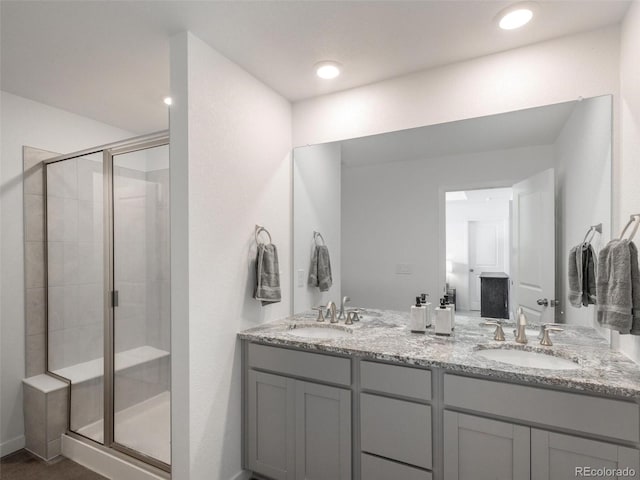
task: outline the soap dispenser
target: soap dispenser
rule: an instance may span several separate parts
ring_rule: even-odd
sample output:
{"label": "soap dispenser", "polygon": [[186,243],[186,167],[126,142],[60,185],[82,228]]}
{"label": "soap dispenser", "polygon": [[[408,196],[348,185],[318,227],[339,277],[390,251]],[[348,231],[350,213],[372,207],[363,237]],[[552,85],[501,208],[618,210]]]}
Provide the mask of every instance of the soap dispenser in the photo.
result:
{"label": "soap dispenser", "polygon": [[410,318],[410,324],[409,326],[412,333],[425,333],[426,329],[427,310],[425,306],[422,305],[420,297],[416,297],[416,304],[411,307]]}
{"label": "soap dispenser", "polygon": [[453,310],[451,306],[447,306],[444,298],[441,298],[439,307],[435,309],[435,331],[436,335],[451,335],[454,327],[454,321]]}
{"label": "soap dispenser", "polygon": [[433,305],[432,303],[427,301],[429,295],[425,293],[422,293],[420,297],[421,304],[426,308],[426,321],[425,325],[427,329],[428,328],[431,327],[432,323],[432,319],[434,315],[433,312]]}

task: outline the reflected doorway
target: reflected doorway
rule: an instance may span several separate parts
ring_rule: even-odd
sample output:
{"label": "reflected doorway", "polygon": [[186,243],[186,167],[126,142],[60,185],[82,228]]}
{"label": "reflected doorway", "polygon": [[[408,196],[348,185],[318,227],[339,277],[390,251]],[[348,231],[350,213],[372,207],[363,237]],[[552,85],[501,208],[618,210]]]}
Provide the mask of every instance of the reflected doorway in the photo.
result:
{"label": "reflected doorway", "polygon": [[454,296],[457,310],[464,315],[479,316],[481,308],[481,274],[502,272],[509,276],[511,269],[511,218],[513,189],[509,187],[469,190],[461,190],[446,192],[446,250],[447,290],[450,296]]}

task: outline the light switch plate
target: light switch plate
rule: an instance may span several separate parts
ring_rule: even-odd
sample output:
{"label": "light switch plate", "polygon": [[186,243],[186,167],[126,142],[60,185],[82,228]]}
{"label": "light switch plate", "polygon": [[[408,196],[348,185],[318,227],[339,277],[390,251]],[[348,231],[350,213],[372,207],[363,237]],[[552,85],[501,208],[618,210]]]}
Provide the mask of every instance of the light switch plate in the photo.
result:
{"label": "light switch plate", "polygon": [[411,264],[404,263],[400,263],[396,265],[396,274],[406,275],[410,275],[413,273],[412,266]]}
{"label": "light switch plate", "polygon": [[302,269],[298,269],[297,272],[297,286],[300,287],[304,287],[304,270]]}

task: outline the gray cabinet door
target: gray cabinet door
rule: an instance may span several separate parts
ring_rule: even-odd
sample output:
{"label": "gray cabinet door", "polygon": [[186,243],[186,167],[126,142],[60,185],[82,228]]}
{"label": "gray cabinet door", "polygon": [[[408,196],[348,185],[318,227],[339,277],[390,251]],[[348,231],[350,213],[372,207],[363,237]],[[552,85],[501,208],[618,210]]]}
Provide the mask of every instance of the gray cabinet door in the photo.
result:
{"label": "gray cabinet door", "polygon": [[352,449],[351,428],[351,392],[348,390],[300,381],[296,381],[295,387],[296,401],[296,480],[351,480],[351,453]]}
{"label": "gray cabinet door", "polygon": [[444,480],[530,480],[530,428],[522,426],[449,411],[444,411]]}
{"label": "gray cabinet door", "polygon": [[294,480],[295,460],[295,380],[284,377],[248,370],[248,423],[247,427],[248,443],[247,447],[249,468],[254,472],[262,474],[275,480]]}
{"label": "gray cabinet door", "polygon": [[[604,442],[585,439],[536,429],[531,429],[531,480],[574,480],[581,476],[593,478],[639,478],[635,476],[640,474],[640,451]],[[636,474],[628,473],[619,475],[593,472],[599,469],[625,469],[634,470]]]}

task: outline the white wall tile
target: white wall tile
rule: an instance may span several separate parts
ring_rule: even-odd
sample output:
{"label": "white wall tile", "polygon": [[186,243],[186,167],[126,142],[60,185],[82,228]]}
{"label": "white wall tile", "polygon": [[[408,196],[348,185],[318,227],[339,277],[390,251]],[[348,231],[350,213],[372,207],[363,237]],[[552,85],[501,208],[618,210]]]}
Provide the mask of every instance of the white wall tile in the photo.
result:
{"label": "white wall tile", "polygon": [[[61,331],[64,327],[64,286],[49,286],[48,305],[48,326],[50,336],[53,331]],[[57,345],[55,348],[50,344],[50,351],[57,350]]]}

